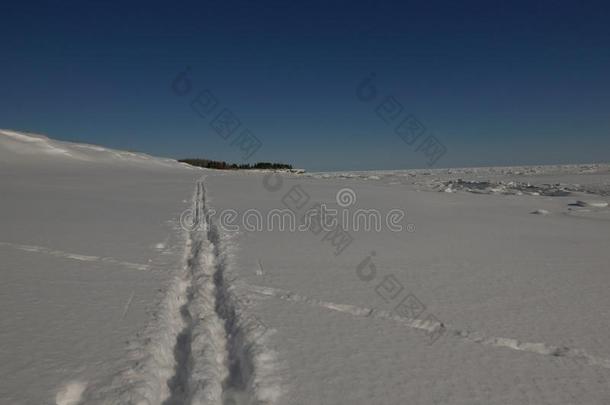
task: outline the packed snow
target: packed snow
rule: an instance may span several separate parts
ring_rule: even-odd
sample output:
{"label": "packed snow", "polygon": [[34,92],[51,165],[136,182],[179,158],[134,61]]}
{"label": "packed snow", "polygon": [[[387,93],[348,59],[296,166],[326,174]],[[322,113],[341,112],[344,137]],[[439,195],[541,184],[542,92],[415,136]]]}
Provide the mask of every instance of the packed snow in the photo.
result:
{"label": "packed snow", "polygon": [[[610,404],[610,277],[608,273],[610,225],[610,164],[324,173],[285,173],[205,170],[142,154],[54,140],[41,135],[0,129],[0,271],[3,277],[0,286],[0,404],[135,404],[139,405],[242,404]],[[345,227],[282,227],[273,221],[293,214],[300,224],[310,208],[321,205],[336,210]],[[357,211],[384,214],[378,228],[357,227]]]}

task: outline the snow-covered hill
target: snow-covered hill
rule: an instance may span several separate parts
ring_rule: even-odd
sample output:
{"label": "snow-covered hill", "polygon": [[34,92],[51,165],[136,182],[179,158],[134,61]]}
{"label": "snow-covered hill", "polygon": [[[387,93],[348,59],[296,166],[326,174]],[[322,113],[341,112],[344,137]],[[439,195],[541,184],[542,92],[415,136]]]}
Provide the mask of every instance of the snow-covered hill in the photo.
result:
{"label": "snow-covered hill", "polygon": [[0,292],[0,393],[1,404],[71,404],[70,398],[77,397],[81,388],[119,373],[124,364],[129,342],[139,342],[137,335],[151,324],[150,311],[155,312],[164,295],[160,290],[165,288],[175,271],[183,266],[184,235],[177,222],[180,214],[190,203],[194,185],[201,172],[173,161],[95,146],[56,141],[43,136],[2,130],[0,134]]}
{"label": "snow-covered hill", "polygon": [[39,165],[45,164],[49,165],[68,164],[102,164],[159,167],[185,167],[186,165],[175,160],[155,157],[145,154],[111,149],[99,146],[80,143],[65,142],[51,139],[43,135],[0,129],[0,164]]}

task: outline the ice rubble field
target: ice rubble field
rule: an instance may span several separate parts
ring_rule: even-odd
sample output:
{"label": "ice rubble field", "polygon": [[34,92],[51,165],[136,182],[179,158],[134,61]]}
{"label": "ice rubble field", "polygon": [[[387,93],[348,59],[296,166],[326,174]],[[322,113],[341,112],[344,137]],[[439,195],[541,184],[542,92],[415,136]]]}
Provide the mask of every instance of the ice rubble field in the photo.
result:
{"label": "ice rubble field", "polygon": [[[174,161],[94,146],[55,141],[38,135],[2,130],[0,134],[0,404],[332,404],[610,404],[610,277],[608,273],[610,229],[610,166],[588,165],[302,174],[212,171],[189,168]],[[308,198],[303,210],[317,202],[338,209],[337,191],[349,187],[356,197],[349,209],[405,210],[407,227],[402,232],[350,230],[351,243],[340,253],[326,231],[225,230],[211,212],[285,209],[295,189]],[[400,306],[406,296],[420,305],[415,318]],[[201,225],[184,230],[179,219],[185,211]]]}

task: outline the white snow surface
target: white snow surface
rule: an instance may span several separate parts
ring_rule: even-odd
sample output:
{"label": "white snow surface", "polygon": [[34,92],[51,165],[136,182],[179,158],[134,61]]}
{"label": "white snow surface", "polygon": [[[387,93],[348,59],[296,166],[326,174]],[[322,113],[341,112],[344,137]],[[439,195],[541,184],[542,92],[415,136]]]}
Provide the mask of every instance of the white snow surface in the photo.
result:
{"label": "white snow surface", "polygon": [[57,165],[64,166],[68,164],[77,162],[86,163],[90,166],[102,164],[115,164],[131,166],[179,167],[186,165],[173,159],[157,158],[146,154],[116,150],[94,145],[66,142],[51,139],[43,135],[0,129],[0,163],[43,167],[43,163],[52,167]]}
{"label": "white snow surface", "polygon": [[[23,132],[0,130],[0,404],[85,404],[236,404],[610,404],[610,276],[608,272],[610,229],[610,172],[608,164],[585,165],[296,174],[282,173],[213,171],[192,168],[168,159],[55,140]],[[405,210],[407,226],[403,232],[350,230],[353,241],[339,256],[324,232],[226,230],[211,212],[286,209],[291,191],[305,192],[307,208],[317,201],[338,209],[337,192],[349,188],[354,194],[352,209]],[[417,317],[396,308],[407,295],[423,306]],[[178,221],[185,209],[202,225],[185,231]]]}

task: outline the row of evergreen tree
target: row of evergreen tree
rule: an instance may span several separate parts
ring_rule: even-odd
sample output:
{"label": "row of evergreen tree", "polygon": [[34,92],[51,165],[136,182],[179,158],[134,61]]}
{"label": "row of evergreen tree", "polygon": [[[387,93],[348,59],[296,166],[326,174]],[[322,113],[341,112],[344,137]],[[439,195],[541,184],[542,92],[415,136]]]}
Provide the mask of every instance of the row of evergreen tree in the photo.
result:
{"label": "row of evergreen tree", "polygon": [[254,164],[242,164],[228,163],[224,161],[219,161],[204,159],[181,159],[180,162],[186,163],[195,166],[213,169],[226,170],[240,170],[263,169],[293,169],[292,165],[282,163],[262,162],[258,162]]}

